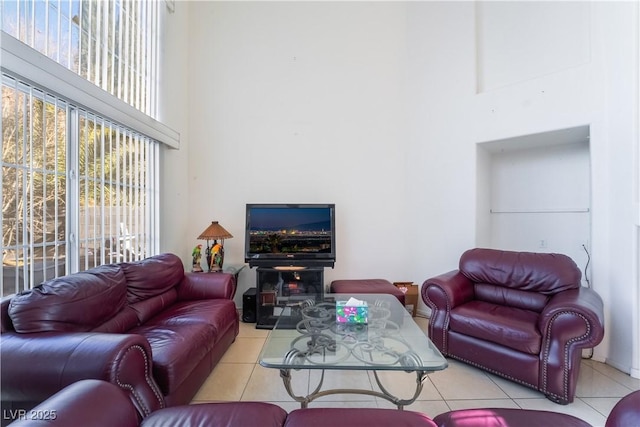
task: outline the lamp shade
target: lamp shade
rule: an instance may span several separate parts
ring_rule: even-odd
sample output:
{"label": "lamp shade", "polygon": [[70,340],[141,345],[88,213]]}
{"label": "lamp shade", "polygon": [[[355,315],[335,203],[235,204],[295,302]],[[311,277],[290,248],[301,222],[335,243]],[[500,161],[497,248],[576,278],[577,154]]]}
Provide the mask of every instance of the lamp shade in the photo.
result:
{"label": "lamp shade", "polygon": [[232,238],[233,236],[223,227],[216,221],[212,221],[210,225],[199,235],[198,239],[211,240]]}

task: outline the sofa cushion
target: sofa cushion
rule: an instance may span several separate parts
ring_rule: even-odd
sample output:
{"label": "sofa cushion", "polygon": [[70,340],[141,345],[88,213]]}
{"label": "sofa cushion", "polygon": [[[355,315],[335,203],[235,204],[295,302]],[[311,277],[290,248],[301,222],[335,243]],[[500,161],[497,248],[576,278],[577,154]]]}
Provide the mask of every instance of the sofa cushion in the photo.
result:
{"label": "sofa cushion", "polygon": [[541,313],[551,297],[540,293],[532,292],[489,284],[478,283],[474,285],[475,299],[501,305],[510,306],[535,311]]}
{"label": "sofa cushion", "polygon": [[180,258],[173,254],[166,253],[139,261],[126,263],[121,264],[123,270],[127,281],[127,301],[131,304],[148,299],[154,296],[160,295],[179,284],[184,275],[184,268]]}
{"label": "sofa cushion", "polygon": [[216,337],[222,336],[228,329],[237,325],[238,314],[233,300],[221,300],[209,300],[178,302],[148,321],[145,325],[150,326],[156,325],[162,326],[186,325],[203,323],[214,329]]}
{"label": "sofa cushion", "polygon": [[141,427],[192,426],[218,426],[222,427],[243,426],[281,427],[285,421],[287,414],[285,410],[274,404],[259,402],[218,402],[193,405],[184,405],[167,408],[156,411],[142,421]]}
{"label": "sofa cushion", "polygon": [[296,409],[289,414],[283,427],[314,427],[337,426],[362,427],[384,426],[403,427],[437,427],[435,423],[426,415],[421,413],[407,410],[388,409],[378,408],[308,408],[304,409]]}
{"label": "sofa cushion", "polygon": [[126,301],[126,284],[123,272],[117,265],[105,265],[87,271],[57,278],[43,283],[33,289],[14,296],[11,300],[9,308],[9,315],[14,327],[17,332],[26,333],[50,331],[65,331],[74,332],[89,331],[111,318],[122,309]]}
{"label": "sofa cushion", "polygon": [[571,415],[549,411],[537,410],[528,410],[509,408],[487,408],[485,409],[473,409],[455,410],[438,415],[434,418],[434,422],[440,427],[520,427],[524,426],[565,427],[592,427],[589,423]]}
{"label": "sofa cushion", "polygon": [[475,248],[466,251],[461,257],[459,263],[459,271],[473,282],[490,284],[545,294],[554,294],[566,290],[580,287],[581,272],[573,260],[567,256],[562,254],[505,251],[492,249]]}
{"label": "sofa cushion", "polygon": [[180,385],[191,373],[196,366],[201,362],[217,343],[218,337],[213,327],[203,322],[199,323],[165,325],[147,324],[131,329],[130,333],[142,335],[147,339],[152,349],[153,361],[153,376],[165,396],[176,390]]}
{"label": "sofa cushion", "polygon": [[117,333],[125,333],[134,327],[140,324],[137,314],[130,306],[125,305],[115,316],[107,320],[107,321],[93,329],[92,332]]}
{"label": "sofa cushion", "polygon": [[146,322],[154,316],[172,305],[177,300],[177,292],[173,287],[160,295],[151,296],[147,299],[132,303],[130,306],[135,312],[139,320],[140,324],[142,324]]}
{"label": "sofa cushion", "polygon": [[450,317],[450,330],[469,336],[488,341],[529,354],[539,354],[541,346],[541,335],[536,327],[538,314],[532,311],[493,304],[482,301],[472,301],[452,309]]}

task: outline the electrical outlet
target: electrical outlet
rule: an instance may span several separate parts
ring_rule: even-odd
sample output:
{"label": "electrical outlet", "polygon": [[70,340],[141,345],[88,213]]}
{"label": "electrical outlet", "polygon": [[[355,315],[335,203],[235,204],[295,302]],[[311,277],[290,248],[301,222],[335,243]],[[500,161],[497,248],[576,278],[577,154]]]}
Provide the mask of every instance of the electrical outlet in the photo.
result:
{"label": "electrical outlet", "polygon": [[539,248],[547,248],[547,240],[545,239],[540,239],[538,243],[539,243]]}

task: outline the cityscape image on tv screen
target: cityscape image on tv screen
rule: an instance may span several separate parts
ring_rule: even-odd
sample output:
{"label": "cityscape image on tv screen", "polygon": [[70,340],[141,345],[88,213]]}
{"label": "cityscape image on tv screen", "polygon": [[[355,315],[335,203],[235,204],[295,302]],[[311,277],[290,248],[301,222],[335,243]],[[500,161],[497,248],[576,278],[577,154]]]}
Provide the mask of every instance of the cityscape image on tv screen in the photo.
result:
{"label": "cityscape image on tv screen", "polygon": [[249,246],[249,254],[295,254],[331,252],[332,233],[331,212],[330,208],[324,207],[315,208],[285,207],[269,208],[253,207],[250,211]]}

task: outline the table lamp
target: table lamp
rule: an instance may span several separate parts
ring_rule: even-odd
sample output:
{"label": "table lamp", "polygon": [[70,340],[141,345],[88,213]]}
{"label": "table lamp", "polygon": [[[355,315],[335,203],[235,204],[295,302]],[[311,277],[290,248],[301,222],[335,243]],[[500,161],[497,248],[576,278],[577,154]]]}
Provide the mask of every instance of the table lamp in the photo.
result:
{"label": "table lamp", "polygon": [[[210,225],[199,235],[198,239],[207,241],[206,256],[207,260],[208,272],[217,272],[222,271],[224,256],[224,239],[233,237],[229,232],[216,221],[212,221]],[[209,240],[214,240],[213,245],[209,245]],[[221,242],[217,243],[219,239]]]}

